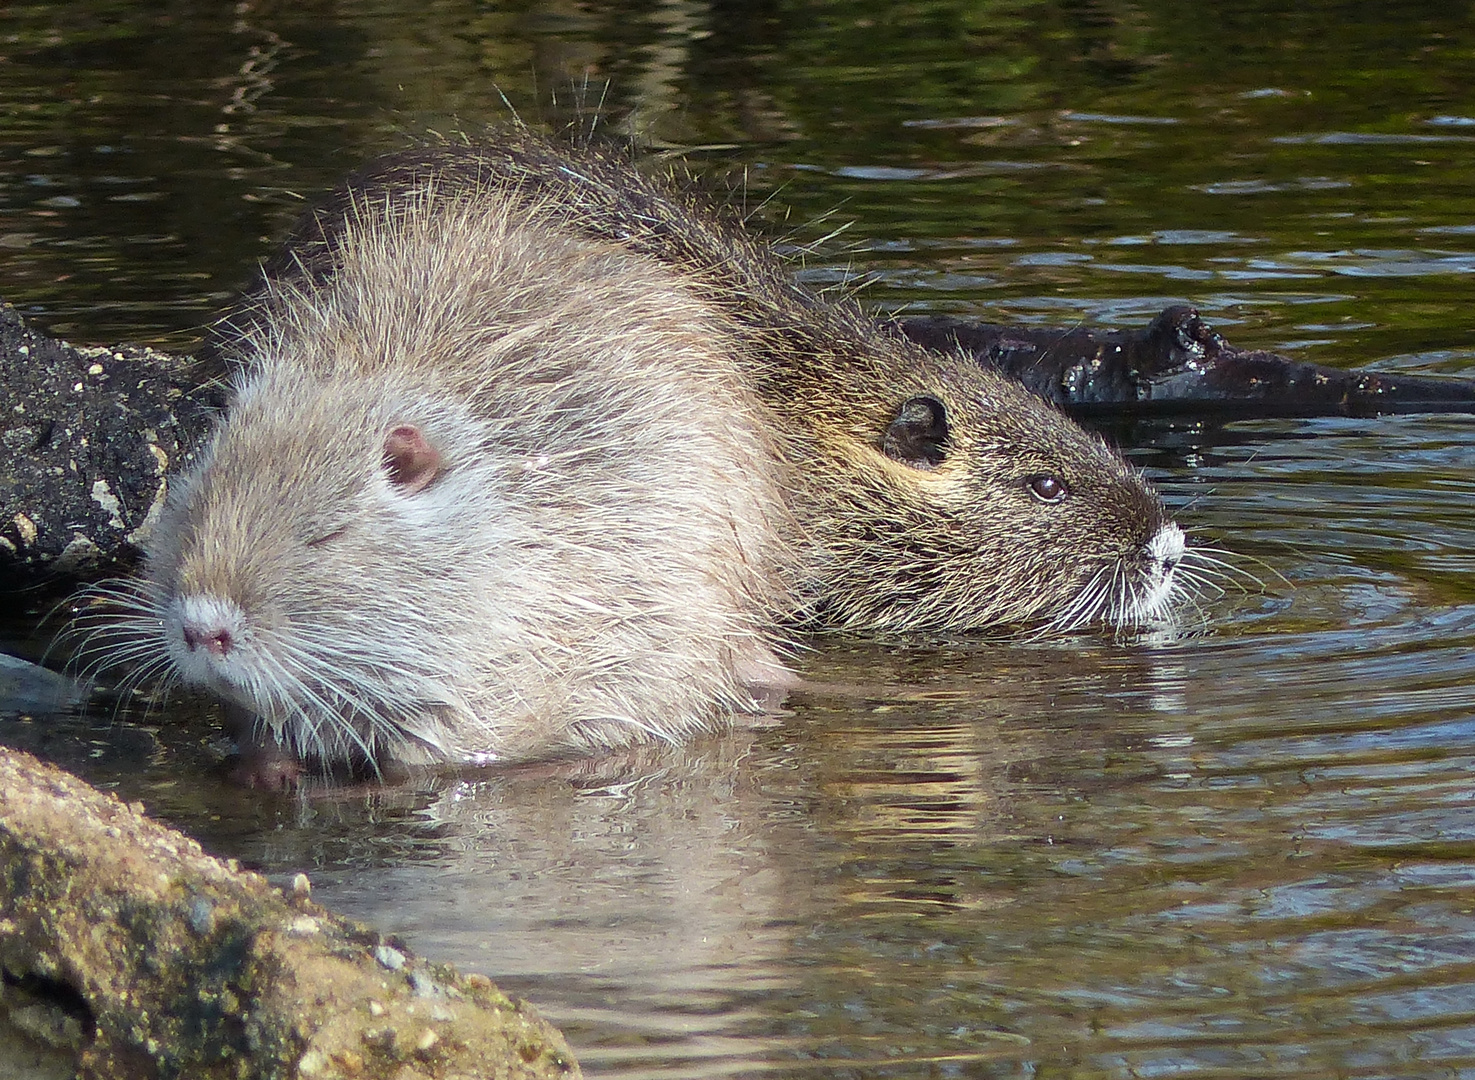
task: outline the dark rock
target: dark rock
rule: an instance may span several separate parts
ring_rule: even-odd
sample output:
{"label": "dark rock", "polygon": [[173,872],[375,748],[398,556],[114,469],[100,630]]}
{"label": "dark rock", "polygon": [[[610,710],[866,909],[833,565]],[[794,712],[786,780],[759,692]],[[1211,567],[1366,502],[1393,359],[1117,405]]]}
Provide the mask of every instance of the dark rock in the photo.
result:
{"label": "dark rock", "polygon": [[208,431],[212,413],[223,402],[219,381],[207,380],[195,363],[136,346],[79,348],[29,329],[12,306],[0,304],[0,587],[8,591],[60,584],[119,570],[132,563],[167,491],[166,473],[187,461]]}

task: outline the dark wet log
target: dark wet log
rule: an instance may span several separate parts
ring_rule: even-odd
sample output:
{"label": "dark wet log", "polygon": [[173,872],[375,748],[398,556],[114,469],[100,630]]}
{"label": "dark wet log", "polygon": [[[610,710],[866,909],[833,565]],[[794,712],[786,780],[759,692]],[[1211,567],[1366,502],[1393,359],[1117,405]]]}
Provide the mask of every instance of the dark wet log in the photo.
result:
{"label": "dark wet log", "polygon": [[566,1080],[580,1073],[562,1036],[529,1008],[504,996],[487,978],[420,960],[397,942],[333,915],[309,901],[305,876],[286,897],[260,877],[205,855],[196,843],[64,772],[19,752],[0,749],[0,1055],[0,1074],[8,1076],[74,1075],[92,1080],[291,1078],[346,1078]]}
{"label": "dark wet log", "polygon": [[1189,416],[1210,419],[1261,417],[1363,416],[1432,412],[1475,412],[1475,380],[1397,375],[1300,363],[1270,352],[1239,350],[1228,343],[1189,306],[1168,307],[1143,330],[1028,328],[971,322],[943,316],[914,317],[888,325],[927,347],[945,349],[960,346],[980,360],[1023,382],[1031,391],[1081,418]]}

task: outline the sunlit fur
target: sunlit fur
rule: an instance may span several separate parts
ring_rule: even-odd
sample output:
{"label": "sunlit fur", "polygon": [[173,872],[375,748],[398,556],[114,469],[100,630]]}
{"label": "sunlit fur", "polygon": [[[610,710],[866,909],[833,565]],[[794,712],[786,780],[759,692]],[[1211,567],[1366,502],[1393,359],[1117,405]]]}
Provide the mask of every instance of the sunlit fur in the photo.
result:
{"label": "sunlit fur", "polygon": [[[538,212],[425,191],[390,206],[365,203],[343,235],[332,274],[273,278],[241,321],[244,370],[229,416],[197,469],[177,483],[148,548],[150,580],[110,595],[129,610],[93,643],[153,671],[166,669],[251,711],[294,751],[325,759],[500,760],[682,736],[755,706],[754,694],[789,679],[777,656],[788,530],[768,427],[736,372],[728,319],[662,266],[540,224]],[[414,423],[445,458],[441,472],[423,491],[398,491],[381,463],[387,431]],[[182,628],[195,623],[228,631],[233,647],[222,657],[188,646]]]}
{"label": "sunlit fur", "polygon": [[[796,618],[812,627],[870,631],[946,631],[1021,624],[1074,627],[1094,622],[1127,625],[1160,617],[1182,591],[1153,547],[1153,537],[1174,535],[1162,504],[1140,475],[1092,434],[969,356],[942,356],[880,331],[854,303],[822,301],[794,283],[790,271],[733,222],[664,181],[647,178],[619,157],[592,147],[576,156],[526,133],[509,131],[488,142],[423,146],[373,164],[299,227],[288,252],[308,265],[331,265],[337,230],[356,197],[396,199],[431,185],[525,206],[552,203],[565,227],[670,265],[736,320],[745,378],[761,397],[784,454],[802,561],[793,585]],[[950,428],[946,459],[929,470],[893,460],[882,451],[884,433],[903,402],[922,394],[944,404]],[[1059,504],[1042,504],[1027,491],[1030,477],[1057,475],[1070,494]]]}

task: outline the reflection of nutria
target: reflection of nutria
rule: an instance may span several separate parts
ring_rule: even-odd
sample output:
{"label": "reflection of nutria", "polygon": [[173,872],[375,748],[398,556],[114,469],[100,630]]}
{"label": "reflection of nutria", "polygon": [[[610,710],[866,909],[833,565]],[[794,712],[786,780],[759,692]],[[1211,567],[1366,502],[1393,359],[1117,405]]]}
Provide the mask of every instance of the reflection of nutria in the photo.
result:
{"label": "reflection of nutria", "polygon": [[118,631],[146,639],[131,648],[257,715],[288,756],[485,762],[680,737],[787,685],[774,627],[795,622],[863,629],[969,628],[1002,623],[1137,622],[1165,611],[1184,539],[1138,476],[1098,441],[1000,376],[877,333],[855,307],[820,303],[742,233],[607,156],[569,153],[516,132],[493,146],[424,148],[374,165],[301,223],[235,325],[243,371],[229,416],[197,469],[178,483],[149,551],[150,577]]}

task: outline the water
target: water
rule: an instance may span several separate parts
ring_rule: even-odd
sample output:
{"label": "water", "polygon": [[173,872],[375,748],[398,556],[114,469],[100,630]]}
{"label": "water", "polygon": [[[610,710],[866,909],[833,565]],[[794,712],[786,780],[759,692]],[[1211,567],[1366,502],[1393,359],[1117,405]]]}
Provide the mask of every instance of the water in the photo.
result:
{"label": "water", "polygon": [[[1246,588],[1202,601],[1206,625],[1188,637],[1120,642],[1090,635],[1048,644],[816,642],[783,724],[631,759],[462,777],[308,800],[262,798],[199,779],[218,751],[208,711],[180,701],[160,712],[0,725],[6,741],[31,745],[150,806],[211,846],[284,878],[306,869],[318,898],[404,937],[415,949],[492,975],[561,1024],[596,1077],[1475,1076],[1475,432],[1466,416],[1159,426],[1131,433],[1131,449],[1196,536],[1237,553]],[[820,3],[704,4],[675,1],[639,5],[458,3],[214,8],[159,4],[10,5],[0,24],[0,292],[44,327],[80,341],[138,340],[184,349],[309,195],[401,132],[497,119],[507,109],[634,132],[739,187],[768,226],[807,241],[849,222],[804,269],[822,287],[866,280],[877,307],[1029,322],[1140,325],[1169,302],[1192,301],[1232,342],[1329,364],[1475,376],[1468,279],[1475,262],[1475,28],[1443,4],[1312,4]]]}

